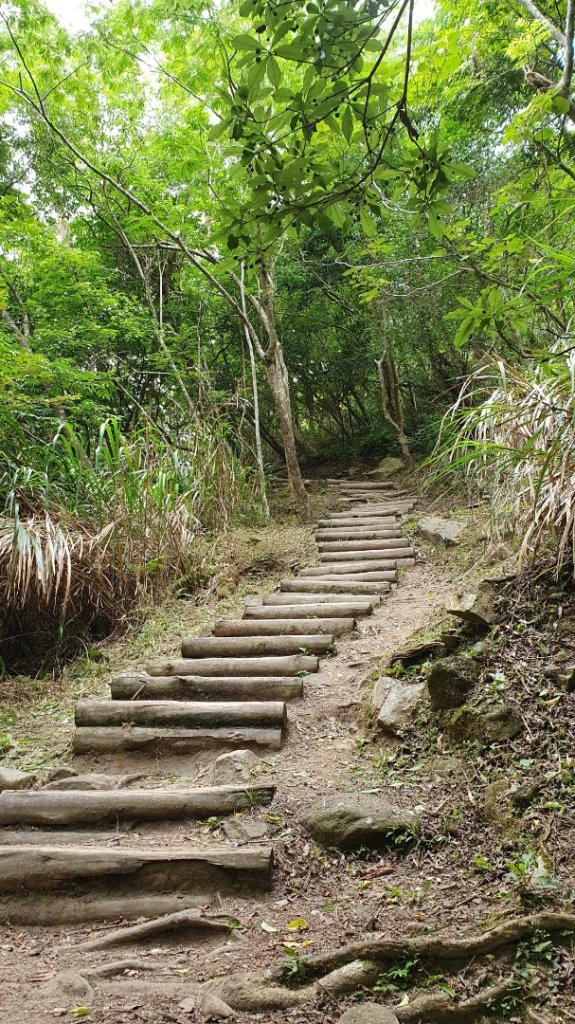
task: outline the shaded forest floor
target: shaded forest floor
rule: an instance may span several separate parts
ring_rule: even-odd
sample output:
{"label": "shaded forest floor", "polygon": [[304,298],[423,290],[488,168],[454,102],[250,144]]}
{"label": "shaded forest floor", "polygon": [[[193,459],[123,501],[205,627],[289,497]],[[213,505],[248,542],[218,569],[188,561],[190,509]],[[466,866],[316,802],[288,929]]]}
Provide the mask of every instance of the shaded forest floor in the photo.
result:
{"label": "shaded forest floor", "polygon": [[[306,698],[289,708],[290,732],[281,751],[263,756],[265,774],[278,786],[271,809],[256,808],[238,817],[275,845],[277,864],[273,892],[255,899],[225,900],[225,908],[243,923],[228,942],[213,938],[197,946],[175,939],[125,949],[132,961],[117,982],[90,995],[50,988],[60,971],[77,971],[102,964],[102,953],[80,953],[75,949],[95,928],[68,926],[57,929],[5,929],[0,946],[0,972],[4,1003],[1,1020],[42,1022],[54,1015],[105,1022],[199,1021],[203,1018],[187,1006],[183,984],[281,965],[294,985],[305,983],[298,973],[301,958],[376,933],[416,936],[456,928],[458,934],[482,929],[535,910],[571,909],[575,890],[575,764],[572,739],[575,734],[575,697],[547,675],[550,661],[568,658],[575,640],[575,596],[571,589],[531,576],[502,580],[501,552],[486,543],[484,510],[453,510],[470,523],[462,546],[440,550],[417,539],[418,559],[389,598],[349,636],[339,639],[335,656],[324,660],[319,674],[306,677]],[[151,613],[135,636],[71,667],[60,681],[13,680],[0,684],[1,728],[7,737],[3,763],[40,772],[69,761],[73,702],[80,697],[106,695],[106,677],[153,655],[174,655],[182,635],[207,632],[216,620],[238,612],[247,593],[273,591],[279,580],[315,558],[313,530],[277,520],[267,528],[232,532],[203,603],[172,598]],[[383,673],[394,651],[454,628],[442,607],[450,592],[486,576],[499,577],[497,623],[486,635],[459,628],[459,651],[474,651],[482,672],[472,700],[482,711],[506,701],[517,705],[523,724],[516,738],[488,745],[450,740],[445,718],[424,705],[401,738],[382,737],[369,699],[373,681]],[[463,970],[451,971],[406,957],[368,988],[325,999],[309,1007],[249,1013],[246,1020],[335,1023],[348,1004],[367,997],[395,1006],[425,992],[452,992],[461,999],[512,973],[519,985],[496,1010],[508,1022],[524,1020],[523,997],[527,991],[536,1023],[575,1020],[572,991],[575,962],[569,944],[542,933],[501,957],[472,960]],[[407,844],[377,852],[362,850],[348,854],[322,849],[312,842],[300,824],[302,810],[322,793],[353,791],[386,795],[422,814],[422,832]],[[82,768],[146,770],[145,785],[207,783],[214,753],[187,760],[82,759]],[[164,829],[165,841],[234,842],[227,822],[213,821]],[[157,829],[137,827],[132,841],[158,840]],[[425,678],[426,663],[405,670],[409,679]],[[325,494],[313,496],[316,516],[327,506]],[[421,510],[406,522],[414,530]]]}

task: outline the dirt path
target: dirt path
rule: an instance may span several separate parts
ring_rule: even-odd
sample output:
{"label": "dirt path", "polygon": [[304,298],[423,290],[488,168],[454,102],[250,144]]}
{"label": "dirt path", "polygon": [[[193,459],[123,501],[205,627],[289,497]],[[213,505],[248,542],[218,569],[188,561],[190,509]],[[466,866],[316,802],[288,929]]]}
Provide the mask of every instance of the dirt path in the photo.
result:
{"label": "dirt path", "polygon": [[[46,928],[5,925],[0,949],[3,1002],[0,1020],[33,1022],[73,1014],[100,1021],[202,1020],[193,985],[217,974],[263,967],[277,960],[287,942],[295,951],[337,943],[369,925],[387,904],[390,876],[403,885],[415,866],[392,856],[365,863],[317,848],[299,824],[303,809],[318,795],[332,791],[379,790],[377,768],[382,756],[381,742],[370,744],[371,727],[366,719],[366,679],[376,673],[383,659],[412,633],[429,625],[449,590],[449,579],[435,563],[422,561],[402,571],[402,580],[370,615],[360,618],[354,633],[338,638],[336,655],[322,660],[320,671],[304,678],[304,700],[289,705],[289,730],[280,751],[258,749],[261,764],[256,777],[265,777],[278,788],[271,807],[252,807],[230,818],[209,815],[209,821],[133,822],[130,829],[104,841],[108,849],[117,850],[221,847],[233,851],[273,847],[276,862],[271,892],[225,893],[214,883],[210,898],[195,899],[213,912],[223,910],[240,921],[242,927],[230,936],[180,936],[159,938],[106,953],[77,951],[80,944],[109,929],[110,924],[54,924]],[[217,748],[182,757],[178,753],[152,757],[128,752],[87,754],[73,762],[78,772],[143,773],[143,787],[208,786]],[[131,963],[117,969],[120,980],[96,986],[90,973],[107,961],[129,959]],[[305,1020],[337,1020],[340,1001],[334,1000],[333,1013],[308,1011]],[[87,893],[72,891],[73,901],[80,911]],[[141,998],[143,978],[158,984]],[[99,849],[103,840],[90,837],[82,845]],[[67,983],[60,972],[73,972]],[[272,1013],[257,1019],[277,1019]]]}

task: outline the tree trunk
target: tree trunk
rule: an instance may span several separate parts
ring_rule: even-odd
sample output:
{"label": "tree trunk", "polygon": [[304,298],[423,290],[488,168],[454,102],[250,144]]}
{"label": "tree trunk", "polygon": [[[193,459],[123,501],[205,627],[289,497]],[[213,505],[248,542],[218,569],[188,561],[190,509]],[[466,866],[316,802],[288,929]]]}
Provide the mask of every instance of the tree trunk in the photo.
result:
{"label": "tree trunk", "polygon": [[281,432],[289,481],[300,515],[306,520],[309,516],[308,496],[304,485],[298,458],[291,406],[288,371],[285,362],[281,343],[276,326],[273,282],[267,267],[262,258],[259,271],[262,307],[265,315],[268,344],[264,360],[267,378],[272,394]]}
{"label": "tree trunk", "polygon": [[394,430],[401,450],[402,456],[407,466],[411,466],[414,460],[409,447],[409,443],[404,429],[403,414],[396,365],[390,346],[386,344],[385,352],[376,362],[381,391],[384,416]]}
{"label": "tree trunk", "polygon": [[[259,397],[256,362],[254,349],[248,327],[244,322],[243,327],[249,355],[251,372],[253,401],[254,427],[258,473],[260,485],[260,494],[264,515],[267,522],[270,517],[270,513],[266,490],[266,480],[262,446],[259,405]],[[243,312],[247,315],[244,281],[245,277],[245,268],[242,262],[241,273],[241,304]]]}

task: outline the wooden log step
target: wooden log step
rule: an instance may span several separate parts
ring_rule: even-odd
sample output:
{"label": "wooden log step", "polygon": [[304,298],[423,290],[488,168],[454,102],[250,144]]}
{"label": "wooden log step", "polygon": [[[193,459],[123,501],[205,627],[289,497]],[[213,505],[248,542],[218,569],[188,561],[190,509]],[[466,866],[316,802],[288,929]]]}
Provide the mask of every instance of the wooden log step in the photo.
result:
{"label": "wooden log step", "polygon": [[[350,518],[349,513],[341,519],[334,520],[328,519],[320,520],[319,527],[323,530],[356,529],[361,527],[377,529],[384,528],[388,521],[388,517],[368,517],[364,519],[354,518]],[[397,523],[395,519],[389,519],[389,523]]]}
{"label": "wooden log step", "polygon": [[206,677],[185,675],[156,677],[143,673],[128,673],[113,677],[110,684],[112,700],[120,700],[147,699],[152,700],[205,700],[209,701],[246,700],[258,700],[285,701],[299,699],[303,696],[303,682],[301,677]]}
{"label": "wooden log step", "polygon": [[325,483],[332,485],[341,485],[355,487],[368,487],[368,489],[373,486],[389,490],[393,489],[394,484],[390,481],[375,481],[353,480],[345,477],[343,478],[327,478]]}
{"label": "wooden log step", "polygon": [[253,657],[271,655],[295,655],[299,653],[325,654],[333,646],[334,638],[330,636],[307,634],[302,629],[302,636],[269,636],[198,637],[184,638],[181,647],[183,658],[224,657]]}
{"label": "wooden log step", "polygon": [[318,530],[315,537],[317,543],[327,542],[348,541],[356,540],[364,541],[393,538],[398,538],[402,536],[402,527],[399,523],[397,526],[389,529],[379,529],[371,527],[345,528],[336,528]]}
{"label": "wooden log step", "polygon": [[328,573],[315,578],[321,580],[333,580],[361,582],[384,582],[393,583],[397,582],[397,572],[394,570],[385,570],[387,571],[346,574],[341,574],[336,572]]}
{"label": "wooden log step", "polygon": [[410,558],[415,557],[415,552],[412,547],[399,545],[395,547],[384,547],[373,549],[359,549],[339,551],[332,550],[320,552],[319,556],[320,562],[347,562],[371,560],[376,561],[382,561],[391,559]]}
{"label": "wooden log step", "polygon": [[333,572],[342,573],[352,573],[370,571],[382,571],[395,570],[398,564],[395,559],[382,559],[375,561],[362,561],[346,563],[331,562],[316,566],[300,570],[298,578],[305,578],[317,576],[322,576]]}
{"label": "wooden log step", "polygon": [[289,620],[284,620],[280,622],[264,621],[252,619],[231,620],[220,620],[214,627],[215,636],[255,636],[284,635],[301,636],[302,632],[306,634],[327,634],[333,637],[351,631],[354,627],[354,619],[333,617],[307,621],[303,625],[301,619]]}
{"label": "wooden log step", "polygon": [[409,539],[404,536],[395,537],[379,538],[368,540],[361,538],[343,541],[339,540],[335,541],[321,541],[318,546],[320,552],[360,552],[376,550],[391,550],[409,546]]}
{"label": "wooden log step", "polygon": [[94,726],[110,726],[133,725],[164,728],[179,727],[189,730],[209,728],[258,727],[285,729],[287,722],[287,710],[284,702],[263,701],[223,702],[141,701],[113,701],[85,700],[77,703],[75,710],[75,723],[77,727]]}
{"label": "wooden log step", "polygon": [[[333,605],[349,602],[349,597],[344,594],[333,593],[328,595],[320,593],[314,596],[313,592],[297,592],[287,597],[286,593],[276,593],[264,596],[261,601],[265,605],[275,605],[307,603],[320,603],[328,602]],[[353,603],[363,607],[366,615],[375,607],[381,603],[379,598],[363,598],[353,599]],[[293,583],[298,581],[293,579],[288,582]]]}
{"label": "wooden log step", "polygon": [[362,525],[367,520],[367,525],[373,525],[372,521],[379,525],[387,521],[397,522],[394,511],[374,511],[365,507],[363,511],[356,509],[349,509],[344,511],[331,513],[331,515],[319,521],[317,526],[322,526],[325,524],[332,526],[340,523],[344,520],[350,520],[353,525]]}
{"label": "wooden log step", "polygon": [[229,785],[181,790],[157,789],[99,791],[6,791],[0,794],[0,825],[19,825],[46,826],[113,824],[119,821],[157,821],[202,819],[232,814],[239,810],[256,805],[270,805],[275,792],[275,786],[255,783],[245,786]]}
{"label": "wooden log step", "polygon": [[117,848],[119,841],[130,836],[128,831],[113,830],[109,828],[92,831],[67,829],[63,830],[51,830],[47,833],[45,829],[15,829],[1,828],[0,833],[0,846],[45,845],[49,838],[50,845],[86,845],[90,842],[96,842],[101,845],[109,844]]}
{"label": "wooden log step", "polygon": [[135,848],[116,850],[99,847],[22,846],[0,848],[0,891],[5,892],[32,890],[36,891],[60,889],[71,885],[93,891],[99,888],[109,891],[114,888],[123,896],[130,891],[150,893],[228,891],[269,891],[272,882],[273,850],[268,846],[233,848],[217,847],[195,848]]}
{"label": "wooden log step", "polygon": [[[44,926],[97,922],[151,918],[188,909],[205,907],[208,900],[205,895],[171,894],[157,896],[107,897],[95,898],[86,895],[80,900],[74,897],[35,894],[31,895],[0,898],[0,924]],[[46,837],[44,833],[43,845]]]}
{"label": "wooden log step", "polygon": [[162,676],[173,675],[221,677],[238,676],[246,677],[261,676],[294,676],[302,672],[316,672],[319,667],[319,658],[315,656],[298,654],[284,657],[275,657],[191,659],[157,660],[147,665],[147,673],[153,676]]}
{"label": "wooden log step", "polygon": [[193,729],[125,726],[110,727],[78,727],[73,738],[73,749],[76,754],[98,753],[117,754],[126,752],[139,753],[156,757],[163,756],[189,755],[201,750],[216,750],[263,747],[275,750],[282,749],[283,731],[279,728],[240,726],[216,728],[197,728]]}
{"label": "wooden log step", "polygon": [[[248,606],[244,609],[246,618],[263,619],[291,619],[324,618],[328,616],[333,605],[324,602],[316,604],[297,604]],[[371,613],[373,607],[351,601],[337,605],[338,617],[342,617],[354,619],[359,616]]]}
{"label": "wooden log step", "polygon": [[[390,582],[366,582],[355,580],[346,581],[340,578],[333,580],[329,577],[318,577],[308,580],[302,580],[286,581],[281,584],[282,589],[290,593],[292,584],[297,587],[298,591],[303,590],[307,587],[314,592],[320,592],[322,597],[327,600],[334,593],[345,594],[348,598],[352,595],[380,595],[388,593],[390,589]],[[297,594],[300,600],[303,594]]]}

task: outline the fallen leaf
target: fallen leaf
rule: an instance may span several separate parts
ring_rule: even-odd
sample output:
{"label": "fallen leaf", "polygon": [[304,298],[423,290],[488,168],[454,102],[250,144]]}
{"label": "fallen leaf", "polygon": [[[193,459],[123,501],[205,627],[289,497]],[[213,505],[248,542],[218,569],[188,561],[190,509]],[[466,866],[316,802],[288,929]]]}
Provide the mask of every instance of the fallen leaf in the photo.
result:
{"label": "fallen leaf", "polygon": [[277,932],[277,928],[266,922],[263,920],[260,924],[261,929],[268,934],[272,934]]}
{"label": "fallen leaf", "polygon": [[303,918],[295,918],[287,924],[287,931],[295,931],[304,930],[308,928],[309,924],[307,920]]}

